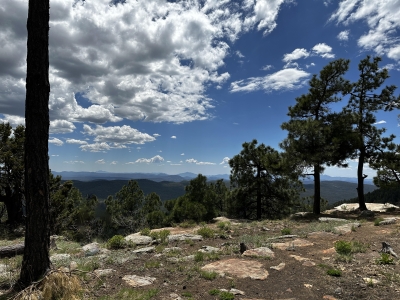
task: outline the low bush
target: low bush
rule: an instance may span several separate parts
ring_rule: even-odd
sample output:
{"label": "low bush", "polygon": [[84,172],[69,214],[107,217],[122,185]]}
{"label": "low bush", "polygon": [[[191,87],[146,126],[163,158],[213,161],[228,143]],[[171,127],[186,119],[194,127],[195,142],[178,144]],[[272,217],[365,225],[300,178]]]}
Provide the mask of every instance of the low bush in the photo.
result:
{"label": "low bush", "polygon": [[124,237],[121,235],[115,235],[107,241],[107,248],[110,249],[120,249],[125,247],[126,245],[126,243]]}

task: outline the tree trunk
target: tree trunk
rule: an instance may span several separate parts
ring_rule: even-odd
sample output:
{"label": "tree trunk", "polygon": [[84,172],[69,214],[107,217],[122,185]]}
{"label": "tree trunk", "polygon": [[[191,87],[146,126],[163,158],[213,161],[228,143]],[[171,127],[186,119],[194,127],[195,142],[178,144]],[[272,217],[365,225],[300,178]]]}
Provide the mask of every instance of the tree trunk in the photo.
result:
{"label": "tree trunk", "polygon": [[261,220],[262,211],[261,194],[261,176],[260,171],[261,170],[257,169],[257,179],[256,177],[257,183],[257,220]]}
{"label": "tree trunk", "polygon": [[321,197],[320,178],[320,166],[318,165],[314,165],[314,196],[313,209],[313,213],[318,215],[320,214],[321,204]]}
{"label": "tree trunk", "polygon": [[365,152],[363,148],[360,152],[358,163],[357,175],[358,181],[358,185],[357,189],[359,204],[359,209],[362,211],[367,210],[366,203],[365,205],[364,190],[364,182],[363,167],[365,155]]}
{"label": "tree trunk", "polygon": [[49,0],[29,0],[27,27],[28,32],[27,51],[26,105],[25,110],[26,132],[24,161],[25,159],[25,187],[26,209],[27,216],[26,221],[25,246],[20,277],[17,284],[20,289],[41,278],[50,269],[49,250],[50,237],[49,214],[49,177],[48,154],[49,120],[49,111],[48,107],[50,90],[49,75],[48,41],[49,37]]}
{"label": "tree trunk", "polygon": [[7,213],[7,223],[11,225],[17,225],[22,223],[23,221],[23,216],[22,203],[21,194],[17,192],[14,193],[10,195],[12,196],[7,195],[3,198]]}

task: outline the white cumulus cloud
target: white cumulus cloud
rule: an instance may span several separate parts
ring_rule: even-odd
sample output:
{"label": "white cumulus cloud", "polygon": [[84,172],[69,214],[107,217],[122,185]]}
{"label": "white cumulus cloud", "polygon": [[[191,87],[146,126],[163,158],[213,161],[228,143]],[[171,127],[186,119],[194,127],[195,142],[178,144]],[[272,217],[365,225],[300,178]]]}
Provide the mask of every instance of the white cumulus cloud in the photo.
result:
{"label": "white cumulus cloud", "polygon": [[300,88],[306,84],[305,80],[311,75],[303,70],[295,68],[288,68],[279,71],[275,73],[267,75],[263,77],[252,77],[246,80],[235,81],[231,83],[231,92],[250,92],[259,90],[263,90],[266,92],[280,90],[291,90]]}
{"label": "white cumulus cloud", "polygon": [[57,138],[53,138],[55,137],[51,138],[48,140],[48,142],[57,146],[62,146],[64,142]]}

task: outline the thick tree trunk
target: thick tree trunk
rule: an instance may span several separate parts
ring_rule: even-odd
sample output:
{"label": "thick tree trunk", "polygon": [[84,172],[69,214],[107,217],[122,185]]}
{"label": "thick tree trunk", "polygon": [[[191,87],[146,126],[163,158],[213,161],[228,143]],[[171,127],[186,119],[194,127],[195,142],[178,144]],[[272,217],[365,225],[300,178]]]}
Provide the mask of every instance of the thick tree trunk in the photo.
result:
{"label": "thick tree trunk", "polygon": [[321,197],[320,178],[320,166],[318,165],[314,165],[314,196],[313,209],[313,213],[318,215],[320,214],[321,206]]}
{"label": "thick tree trunk", "polygon": [[48,38],[49,34],[49,0],[29,0],[27,28],[28,32],[27,51],[26,105],[25,112],[26,127],[25,152],[25,190],[27,217],[26,222],[25,247],[20,277],[17,284],[21,288],[29,285],[43,276],[50,269],[49,250],[50,237],[49,216],[49,175],[48,156],[49,112],[48,106],[50,89],[49,78]]}
{"label": "thick tree trunk", "polygon": [[359,209],[362,211],[367,210],[366,203],[365,205],[364,190],[364,183],[363,166],[364,162],[365,154],[364,150],[361,150],[360,153],[359,157],[357,173],[358,183],[357,191],[358,195],[359,205]]}

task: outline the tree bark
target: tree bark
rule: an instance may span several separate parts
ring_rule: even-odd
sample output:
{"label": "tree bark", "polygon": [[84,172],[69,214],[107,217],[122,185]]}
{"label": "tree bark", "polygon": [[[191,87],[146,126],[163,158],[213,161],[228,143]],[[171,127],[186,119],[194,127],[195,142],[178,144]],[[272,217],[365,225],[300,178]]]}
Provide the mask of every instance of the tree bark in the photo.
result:
{"label": "tree bark", "polygon": [[366,152],[362,149],[361,149],[359,157],[357,173],[358,183],[357,191],[359,203],[359,209],[362,211],[367,210],[366,203],[365,205],[364,190],[364,181],[363,168],[365,153]]}
{"label": "tree bark", "polygon": [[40,279],[50,269],[49,250],[50,237],[49,216],[49,177],[48,154],[49,120],[49,111],[48,107],[50,90],[49,77],[49,61],[48,52],[49,30],[49,0],[29,0],[27,27],[28,32],[27,49],[26,105],[25,110],[26,132],[24,161],[25,159],[25,192],[27,216],[26,221],[25,246],[20,277],[17,283],[19,288],[23,288]]}
{"label": "tree bark", "polygon": [[320,177],[320,166],[318,165],[314,165],[314,194],[313,209],[313,213],[317,215],[321,214],[320,213],[321,207],[321,196]]}

